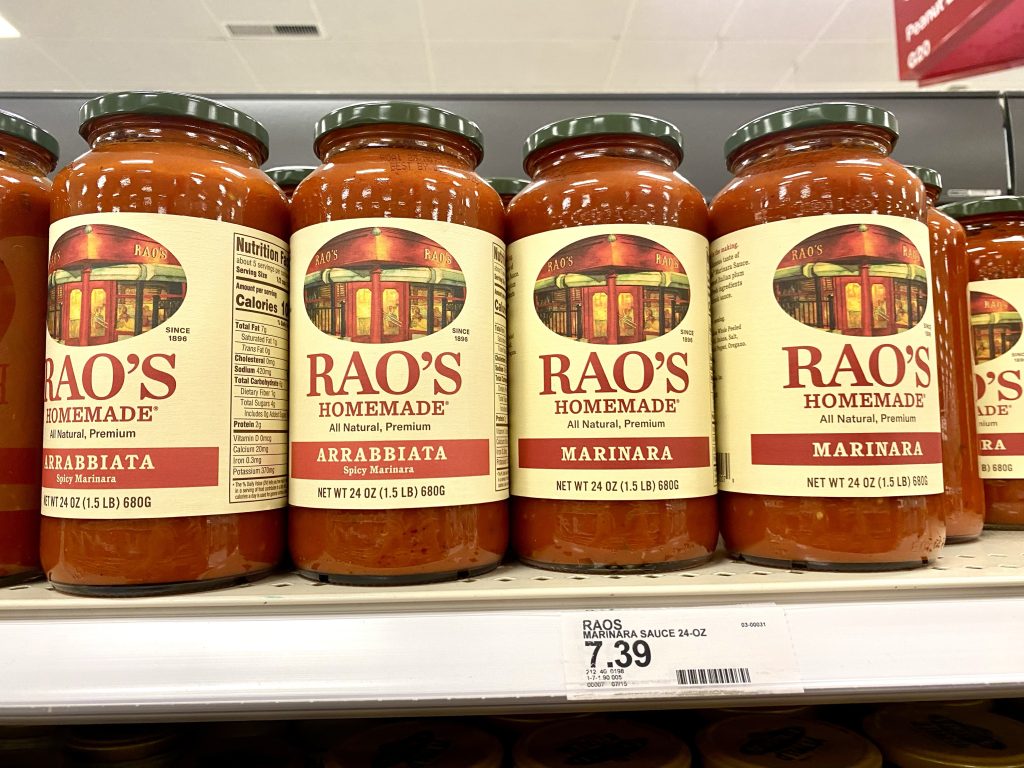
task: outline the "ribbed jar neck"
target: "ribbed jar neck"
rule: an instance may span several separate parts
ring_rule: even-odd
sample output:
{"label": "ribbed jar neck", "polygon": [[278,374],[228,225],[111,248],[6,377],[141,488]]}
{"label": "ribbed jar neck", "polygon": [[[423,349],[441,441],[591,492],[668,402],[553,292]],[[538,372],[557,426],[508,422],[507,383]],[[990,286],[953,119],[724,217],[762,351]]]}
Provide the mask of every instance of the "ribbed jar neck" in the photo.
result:
{"label": "ribbed jar neck", "polygon": [[89,124],[86,139],[93,149],[107,148],[121,143],[169,143],[229,153],[245,164],[258,168],[266,159],[266,151],[256,139],[226,126],[180,117],[154,115],[112,115],[95,119]]}
{"label": "ribbed jar neck", "polygon": [[448,132],[423,126],[395,124],[375,124],[333,130],[325,134],[317,141],[315,150],[324,163],[338,162],[341,153],[372,149],[396,149],[427,153],[443,157],[445,162],[468,171],[475,170],[482,159],[482,150],[469,140]]}
{"label": "ribbed jar neck", "polygon": [[676,150],[655,139],[642,136],[616,135],[586,137],[563,141],[530,153],[524,164],[524,168],[529,176],[535,180],[553,172],[563,172],[566,167],[600,158],[614,158],[646,162],[663,166],[667,171],[675,171],[683,160]]}
{"label": "ribbed jar neck", "polygon": [[0,133],[0,163],[17,168],[32,175],[45,176],[55,167],[56,159],[46,150],[32,142],[23,140],[8,134]]}
{"label": "ribbed jar neck", "polygon": [[960,222],[967,234],[971,235],[986,231],[988,235],[1000,235],[1008,237],[1022,237],[1022,247],[1024,247],[1024,211],[1019,212],[987,214],[969,218],[961,219]]}
{"label": "ribbed jar neck", "polygon": [[847,151],[860,154],[874,155],[881,159],[890,155],[895,141],[888,132],[874,127],[861,125],[838,125],[798,129],[773,134],[749,143],[735,152],[728,160],[729,170],[737,176],[756,171],[763,165],[784,163],[790,161],[801,164],[811,162],[815,154],[823,152]]}

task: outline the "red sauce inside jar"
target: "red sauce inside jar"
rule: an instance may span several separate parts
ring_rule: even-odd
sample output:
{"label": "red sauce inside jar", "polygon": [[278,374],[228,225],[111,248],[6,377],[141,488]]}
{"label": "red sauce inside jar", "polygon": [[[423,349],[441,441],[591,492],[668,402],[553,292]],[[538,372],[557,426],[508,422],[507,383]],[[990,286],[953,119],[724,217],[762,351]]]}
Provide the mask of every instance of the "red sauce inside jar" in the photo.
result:
{"label": "red sauce inside jar", "polygon": [[[659,135],[670,124],[654,120],[655,136],[636,131],[609,132],[602,115],[568,122],[578,134],[529,151],[524,166],[534,182],[515,197],[508,210],[507,241],[511,244],[533,235],[581,226],[635,224],[677,228],[705,236],[708,226],[707,207],[699,191],[675,170],[681,161],[681,148]],[[583,572],[650,571],[689,567],[709,560],[719,540],[715,495],[681,498],[604,500],[516,496],[513,503],[513,535],[515,551],[526,563],[548,569]],[[540,407],[540,403],[526,401],[520,408]],[[531,347],[514,353],[531,354]],[[612,331],[617,321],[607,321]],[[591,472],[591,480],[602,479]]]}
{"label": "red sauce inside jar", "polygon": [[[396,102],[360,105],[335,111],[339,123],[321,133],[315,147],[324,164],[302,183],[291,202],[293,232],[322,223],[381,217],[393,219],[397,229],[408,219],[448,222],[502,237],[505,216],[497,193],[474,171],[483,156],[477,127],[457,115],[425,106]],[[463,504],[390,508],[384,500],[372,509],[299,506],[292,499],[289,518],[289,541],[293,560],[301,574],[320,581],[372,585],[424,583],[480,574],[497,567],[505,551],[508,537],[507,501]],[[372,279],[351,288],[370,294],[365,341],[381,336],[387,328],[383,299],[377,299],[388,284]],[[382,242],[390,234],[377,227]],[[331,334],[330,323],[320,329]],[[331,290],[334,302],[343,301]],[[474,259],[491,254],[470,254]],[[293,477],[295,472],[293,428]]]}
{"label": "red sauce inside jar", "polygon": [[45,338],[39,331],[44,322],[46,307],[45,295],[50,183],[46,176],[56,163],[58,148],[56,140],[29,121],[12,114],[0,111],[0,459],[0,585],[30,578],[40,573],[39,552],[39,473],[42,433],[42,378]]}
{"label": "red sauce inside jar", "polygon": [[[286,239],[290,231],[285,197],[259,168],[267,153],[266,139],[224,124],[195,118],[188,111],[188,104],[203,114],[212,109],[258,125],[249,117],[208,100],[176,94],[106,96],[107,104],[125,104],[123,108],[84,120],[81,131],[92,148],[56,175],[51,211],[52,222],[82,214],[114,212],[156,213],[233,223]],[[284,545],[284,508],[234,514],[218,508],[205,516],[126,519],[77,519],[43,516],[41,554],[46,575],[58,590],[79,594],[109,596],[157,594],[205,589],[247,581],[267,574],[280,560]],[[163,104],[157,113],[137,102]]]}

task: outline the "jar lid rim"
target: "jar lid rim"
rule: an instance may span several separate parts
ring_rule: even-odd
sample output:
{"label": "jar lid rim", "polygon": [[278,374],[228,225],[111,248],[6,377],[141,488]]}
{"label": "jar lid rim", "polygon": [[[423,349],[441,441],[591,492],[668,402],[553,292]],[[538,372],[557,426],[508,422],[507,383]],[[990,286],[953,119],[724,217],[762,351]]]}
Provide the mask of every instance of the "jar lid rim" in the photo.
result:
{"label": "jar lid rim", "polygon": [[904,164],[905,169],[906,168],[919,178],[926,187],[932,187],[937,189],[941,192],[943,188],[943,183],[941,174],[937,170],[927,167],[910,164]]}
{"label": "jar lid rim", "polygon": [[50,170],[55,166],[59,156],[59,142],[54,136],[33,122],[15,113],[0,109],[0,132],[29,142],[41,148],[52,156],[52,162]]}
{"label": "jar lid rim", "polygon": [[334,130],[364,125],[379,125],[392,124],[424,126],[456,135],[466,139],[476,146],[481,160],[484,150],[483,133],[477,123],[454,112],[441,108],[417,102],[392,100],[383,101],[358,102],[337,108],[326,114],[316,122],[314,132],[314,149],[326,134]]}
{"label": "jar lid rim", "polygon": [[756,140],[773,134],[791,130],[831,125],[864,125],[884,129],[895,142],[899,135],[897,118],[892,112],[876,106],[857,102],[817,102],[777,110],[758,117],[742,125],[727,138],[724,147],[725,156],[728,162],[739,149]]}
{"label": "jar lid rim", "polygon": [[491,177],[484,180],[501,195],[515,195],[531,183],[529,179],[525,179],[516,177]]}
{"label": "jar lid rim", "polygon": [[682,133],[676,125],[665,119],[638,113],[600,113],[558,120],[542,126],[529,135],[523,146],[524,163],[534,152],[568,140],[592,136],[613,135],[637,135],[655,139],[675,152],[681,162],[684,155],[684,142]]}
{"label": "jar lid rim", "polygon": [[265,169],[265,173],[276,183],[280,186],[285,185],[296,185],[316,170],[316,166],[296,165],[290,165],[288,166],[279,166]]}
{"label": "jar lid rim", "polygon": [[955,219],[962,219],[991,214],[1024,212],[1024,196],[1001,195],[980,198],[961,202],[951,203],[941,206],[938,210]]}
{"label": "jar lid rim", "polygon": [[124,91],[104,94],[84,103],[80,110],[80,135],[87,137],[89,124],[99,118],[112,115],[159,115],[191,118],[234,129],[254,139],[260,144],[264,162],[269,154],[269,132],[263,124],[246,112],[211,99],[193,94],[168,91]]}

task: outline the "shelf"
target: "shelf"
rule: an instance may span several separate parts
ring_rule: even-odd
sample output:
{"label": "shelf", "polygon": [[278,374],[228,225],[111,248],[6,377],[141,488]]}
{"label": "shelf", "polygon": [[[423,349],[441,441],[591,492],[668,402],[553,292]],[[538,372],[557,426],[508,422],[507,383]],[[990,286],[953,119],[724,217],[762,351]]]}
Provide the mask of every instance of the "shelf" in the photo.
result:
{"label": "shelf", "polygon": [[[511,564],[486,577],[441,585],[395,588],[347,588],[313,583],[288,574],[241,587],[206,594],[124,600],[62,597],[42,582],[0,589],[0,722],[322,716],[344,714],[444,713],[549,708],[578,709],[609,706],[611,701],[581,702],[566,699],[561,626],[567,615],[586,610],[649,608],[672,610],[699,607],[777,604],[786,617],[798,668],[792,684],[806,702],[1024,694],[1024,655],[1018,640],[1024,633],[1024,534],[989,532],[979,542],[947,547],[935,566],[899,574],[826,574],[756,568],[721,558],[695,571],[643,576],[585,576],[551,573]],[[614,706],[720,706],[753,702],[740,688],[733,694],[690,692],[640,702],[615,699]]]}

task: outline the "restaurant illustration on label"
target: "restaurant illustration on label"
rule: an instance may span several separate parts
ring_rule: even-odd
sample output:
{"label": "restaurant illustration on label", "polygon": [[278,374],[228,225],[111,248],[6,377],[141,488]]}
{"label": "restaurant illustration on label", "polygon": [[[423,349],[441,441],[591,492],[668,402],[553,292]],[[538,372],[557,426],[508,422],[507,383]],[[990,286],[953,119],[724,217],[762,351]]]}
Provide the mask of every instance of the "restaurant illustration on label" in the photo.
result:
{"label": "restaurant illustration on label", "polygon": [[635,235],[610,234],[589,237],[562,248],[545,263],[534,287],[534,304],[538,317],[547,328],[563,337],[594,344],[630,344],[665,335],[680,325],[690,304],[690,281],[678,258],[653,240]]}
{"label": "restaurant illustration on label", "polygon": [[1005,299],[982,292],[970,291],[970,314],[971,336],[975,362],[983,362],[993,360],[1007,353],[1020,340],[1022,329],[1021,315],[1017,309]]}
{"label": "restaurant illustration on label", "polygon": [[775,299],[788,315],[807,326],[847,336],[888,336],[904,332],[917,325],[924,318],[928,294],[928,279],[922,255],[910,240],[899,232],[885,226],[866,224],[851,224],[828,229],[805,240],[788,250],[776,269],[773,283]]}
{"label": "restaurant illustration on label", "polygon": [[105,224],[89,224],[69,230],[55,243],[51,253],[47,308],[47,328],[52,340],[70,346],[97,346],[139,336],[161,325],[181,307],[187,291],[187,282],[184,268],[170,251],[152,238],[123,227]]}
{"label": "restaurant illustration on label", "polygon": [[466,301],[466,281],[462,270],[452,254],[431,239],[413,232],[390,227],[366,227],[339,235],[322,246],[306,272],[304,287],[304,304],[310,320],[323,333],[348,341],[376,344],[407,341],[433,334],[451,325],[458,316]]}

